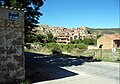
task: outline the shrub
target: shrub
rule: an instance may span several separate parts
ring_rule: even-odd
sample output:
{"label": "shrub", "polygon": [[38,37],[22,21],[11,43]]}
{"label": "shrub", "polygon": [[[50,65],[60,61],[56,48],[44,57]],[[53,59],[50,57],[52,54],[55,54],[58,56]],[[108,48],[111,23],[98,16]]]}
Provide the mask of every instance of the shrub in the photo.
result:
{"label": "shrub", "polygon": [[53,42],[51,49],[52,53],[55,54],[61,54],[62,52],[59,45],[54,43]]}
{"label": "shrub", "polygon": [[79,44],[77,44],[77,48],[80,49],[86,49],[87,47],[87,45],[83,43]]}
{"label": "shrub", "polygon": [[58,54],[56,55],[60,54],[58,55],[62,54],[61,49],[58,47],[54,46],[51,50],[53,55],[54,54]]}
{"label": "shrub", "polygon": [[37,37],[35,35],[31,35],[29,38],[30,39],[27,39],[28,44],[29,43],[32,43],[37,41]]}
{"label": "shrub", "polygon": [[82,42],[82,40],[78,39],[80,40],[75,39],[77,40],[72,40],[71,43],[74,44],[78,44]]}
{"label": "shrub", "polygon": [[54,45],[58,46],[54,43],[46,43],[45,46],[46,48],[51,49],[53,45],[54,47]]}
{"label": "shrub", "polygon": [[74,44],[61,44],[59,45],[61,50],[63,51],[61,52],[72,52],[70,51],[74,48]]}
{"label": "shrub", "polygon": [[89,45],[96,45],[97,44],[97,40],[95,39],[84,39],[83,42],[84,44]]}
{"label": "shrub", "polygon": [[52,50],[50,51],[54,54],[61,54],[62,52],[60,47],[59,44],[55,43],[46,43],[45,48],[49,48],[47,49]]}
{"label": "shrub", "polygon": [[[15,80],[12,84],[32,84],[32,82],[30,80]],[[11,83],[10,83],[11,84]]]}
{"label": "shrub", "polygon": [[82,44],[64,44],[50,43],[46,43],[45,47],[52,51],[54,55],[54,53],[56,53],[69,52],[70,52],[76,48],[81,50],[82,49],[86,49],[87,48],[86,44],[80,43]]}

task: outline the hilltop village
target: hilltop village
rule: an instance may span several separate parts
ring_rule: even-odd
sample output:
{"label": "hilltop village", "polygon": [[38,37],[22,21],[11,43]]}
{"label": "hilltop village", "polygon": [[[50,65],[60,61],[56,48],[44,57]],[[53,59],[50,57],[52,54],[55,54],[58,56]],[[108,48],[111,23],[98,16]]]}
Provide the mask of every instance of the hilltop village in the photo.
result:
{"label": "hilltop village", "polygon": [[39,26],[35,28],[36,34],[44,34],[51,33],[54,37],[58,37],[57,38],[56,42],[59,43],[68,43],[72,40],[80,39],[83,40],[86,38],[92,38],[96,39],[97,37],[97,35],[96,34],[92,34],[89,29],[88,31],[88,28],[83,26],[82,26],[78,28],[71,28],[57,27],[53,27],[46,25],[39,25]]}

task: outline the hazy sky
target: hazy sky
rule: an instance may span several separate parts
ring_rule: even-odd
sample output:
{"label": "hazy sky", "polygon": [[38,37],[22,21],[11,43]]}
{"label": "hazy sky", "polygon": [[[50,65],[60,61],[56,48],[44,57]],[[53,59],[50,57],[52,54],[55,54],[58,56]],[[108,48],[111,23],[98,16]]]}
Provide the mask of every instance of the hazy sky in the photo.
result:
{"label": "hazy sky", "polygon": [[82,26],[85,26],[93,28],[119,28],[120,24],[119,23],[120,16],[119,18],[119,0],[46,0],[40,10],[43,14],[43,15],[40,19],[40,24],[48,24],[50,26],[63,26],[69,28],[74,28]]}

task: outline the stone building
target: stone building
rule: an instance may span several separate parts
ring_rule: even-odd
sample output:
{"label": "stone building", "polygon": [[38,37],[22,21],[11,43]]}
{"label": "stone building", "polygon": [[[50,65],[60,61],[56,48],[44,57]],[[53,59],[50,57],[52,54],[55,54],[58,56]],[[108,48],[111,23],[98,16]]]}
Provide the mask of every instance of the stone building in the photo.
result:
{"label": "stone building", "polygon": [[112,35],[107,35],[101,36],[101,37],[97,39],[97,48],[100,48],[102,45],[102,49],[109,49],[116,48],[120,47],[120,34],[110,34]]}
{"label": "stone building", "polygon": [[59,43],[69,43],[70,42],[70,38],[69,35],[61,34],[57,36],[57,38],[56,42]]}
{"label": "stone building", "polygon": [[25,78],[25,66],[24,68],[25,62],[23,50],[24,40],[24,11],[20,9],[14,9],[6,7],[5,9],[5,7],[1,7],[0,10],[0,84],[3,83],[9,83],[15,80],[21,80]]}

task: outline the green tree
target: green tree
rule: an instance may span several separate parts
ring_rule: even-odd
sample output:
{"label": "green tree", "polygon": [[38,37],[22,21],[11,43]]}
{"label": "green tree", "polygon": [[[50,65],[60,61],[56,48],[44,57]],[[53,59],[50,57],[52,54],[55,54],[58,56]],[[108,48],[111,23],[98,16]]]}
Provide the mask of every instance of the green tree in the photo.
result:
{"label": "green tree", "polygon": [[47,43],[55,42],[55,39],[53,35],[51,34],[53,33],[48,33],[47,36]]}
{"label": "green tree", "polygon": [[32,35],[30,39],[28,39],[28,42],[33,43],[38,41],[38,40],[36,35]]}
{"label": "green tree", "polygon": [[89,45],[96,45],[97,41],[96,39],[84,39],[83,42],[84,44]]}
{"label": "green tree", "polygon": [[47,37],[47,35],[39,34],[37,36],[38,41],[42,43],[46,43]]}
{"label": "green tree", "polygon": [[25,15],[25,21],[24,19],[25,25],[25,42],[29,42],[29,38],[30,40],[33,35],[33,30],[32,32],[33,28],[34,28],[38,25],[35,24],[39,23],[39,17],[42,16],[42,13],[40,13],[39,8],[43,5],[45,0],[44,1],[42,0],[0,0],[0,5],[5,6],[16,8],[19,8],[24,9]]}

